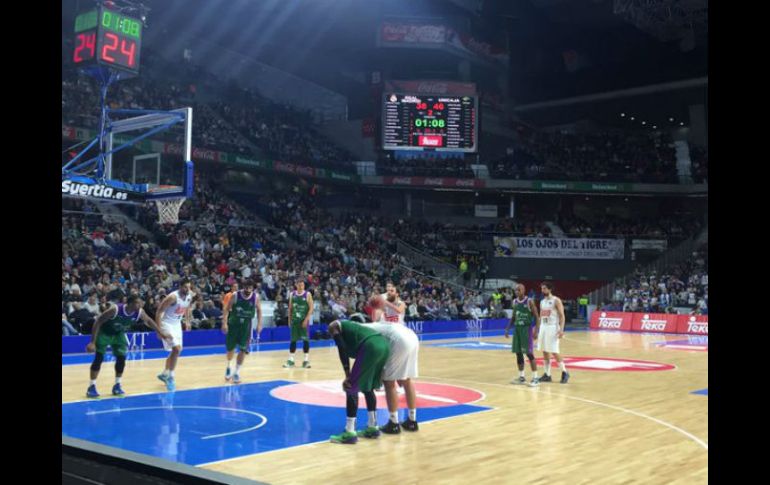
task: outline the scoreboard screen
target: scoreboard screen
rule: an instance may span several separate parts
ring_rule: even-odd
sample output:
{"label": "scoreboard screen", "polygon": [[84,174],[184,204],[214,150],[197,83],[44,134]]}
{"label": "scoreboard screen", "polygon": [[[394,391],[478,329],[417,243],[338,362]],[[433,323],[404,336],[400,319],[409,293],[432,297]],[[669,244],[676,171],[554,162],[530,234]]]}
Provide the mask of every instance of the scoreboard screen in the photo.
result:
{"label": "scoreboard screen", "polygon": [[430,149],[440,151],[477,152],[477,97],[471,96],[433,95],[386,93],[383,98],[383,149],[402,150],[423,150]]}
{"label": "scoreboard screen", "polygon": [[142,25],[141,20],[104,8],[100,8],[77,15],[75,23],[75,45],[72,58],[75,65],[84,67],[95,63],[134,74],[139,73],[141,43]]}

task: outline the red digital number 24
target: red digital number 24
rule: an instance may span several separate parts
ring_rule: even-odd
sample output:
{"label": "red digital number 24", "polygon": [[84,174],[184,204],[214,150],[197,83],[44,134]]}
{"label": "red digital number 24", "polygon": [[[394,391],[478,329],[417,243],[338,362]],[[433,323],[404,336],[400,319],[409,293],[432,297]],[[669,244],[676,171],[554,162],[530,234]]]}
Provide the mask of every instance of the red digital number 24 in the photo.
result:
{"label": "red digital number 24", "polygon": [[[119,39],[117,35],[110,33],[106,33],[105,36],[106,42],[102,49],[102,59],[112,63],[116,62],[115,58],[108,55],[118,49]],[[123,39],[120,43],[120,52],[127,57],[127,65],[133,67],[135,63],[136,45],[135,43]]]}

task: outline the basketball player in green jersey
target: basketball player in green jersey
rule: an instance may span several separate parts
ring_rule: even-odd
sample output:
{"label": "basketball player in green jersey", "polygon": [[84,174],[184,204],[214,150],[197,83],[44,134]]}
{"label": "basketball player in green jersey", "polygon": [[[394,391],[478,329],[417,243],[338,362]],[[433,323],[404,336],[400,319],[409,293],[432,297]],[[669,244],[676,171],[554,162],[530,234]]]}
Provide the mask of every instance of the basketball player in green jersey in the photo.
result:
{"label": "basketball player in green jersey", "polygon": [[116,359],[115,370],[116,379],[111,393],[117,396],[125,394],[121,386],[121,379],[125,366],[128,347],[128,339],[126,334],[135,322],[142,320],[146,325],[155,330],[162,339],[170,339],[171,335],[163,331],[156,322],[142,310],[143,302],[137,295],[128,296],[127,303],[113,305],[101,314],[97,319],[93,327],[92,340],[86,345],[86,351],[96,353],[90,368],[90,384],[87,391],[87,397],[94,398],[99,397],[95,385],[108,345]]}
{"label": "basketball player in green jersey", "polygon": [[526,384],[524,366],[524,354],[526,354],[530,362],[532,373],[532,380],[529,386],[536,386],[540,383],[537,374],[537,364],[533,352],[533,338],[532,331],[533,317],[535,321],[539,318],[537,307],[534,302],[526,296],[526,290],[524,284],[517,284],[515,290],[516,297],[512,304],[512,317],[505,329],[505,338],[509,337],[509,329],[513,324],[514,330],[512,342],[512,352],[516,354],[519,376],[518,380],[510,381],[514,384]]}
{"label": "basketball player in green jersey", "polygon": [[296,349],[297,340],[303,340],[303,345],[304,359],[302,368],[310,368],[309,355],[309,349],[308,328],[314,309],[313,297],[309,291],[305,291],[305,283],[303,279],[298,279],[295,284],[296,290],[290,294],[288,306],[290,333],[290,357],[282,367],[286,368],[295,367],[294,356]]}
{"label": "basketball player in green jersey", "polygon": [[[358,391],[362,392],[365,396],[368,415],[368,427],[359,434],[368,438],[376,438],[380,436],[380,431],[377,427],[376,414],[376,398],[373,390],[382,385],[381,377],[386,363],[390,354],[390,345],[388,339],[373,329],[361,324],[348,320],[336,320],[328,326],[328,331],[334,340],[339,352],[339,357],[345,373],[345,378],[342,384],[343,389],[346,394],[346,424],[344,433],[330,437],[330,441],[335,443],[352,444],[356,443],[358,439],[358,434],[355,429],[355,424],[358,407]],[[349,360],[350,356],[354,358],[355,362],[351,371]]]}
{"label": "basketball player in green jersey", "polygon": [[[226,334],[227,366],[225,374],[225,380],[237,384],[241,382],[240,370],[250,349],[252,322],[256,314],[257,318],[257,336],[262,330],[262,316],[260,300],[254,289],[254,281],[248,280],[243,283],[244,290],[236,292],[229,298],[228,303],[224,309],[223,314],[222,332]],[[236,346],[239,350],[234,374],[232,370],[232,363]]]}

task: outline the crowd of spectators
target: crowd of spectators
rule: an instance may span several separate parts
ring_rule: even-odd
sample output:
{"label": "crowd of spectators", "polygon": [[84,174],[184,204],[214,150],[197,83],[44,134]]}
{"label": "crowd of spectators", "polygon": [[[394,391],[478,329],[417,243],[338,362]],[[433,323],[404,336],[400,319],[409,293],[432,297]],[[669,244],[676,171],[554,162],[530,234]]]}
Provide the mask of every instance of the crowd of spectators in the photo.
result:
{"label": "crowd of spectators", "polygon": [[665,313],[677,313],[675,307],[688,307],[691,314],[704,315],[708,314],[708,245],[697,249],[686,261],[664,270],[659,274],[654,271],[645,272],[638,268],[632,275],[616,283],[616,289],[611,301],[602,302],[601,310],[614,311]]}
{"label": "crowd of spectators", "polygon": [[353,167],[351,163],[355,156],[337,146],[326,137],[320,134],[314,127],[311,114],[292,107],[271,101],[249,90],[234,90],[230,89],[226,100],[218,101],[211,106],[233,127],[248,138],[265,156],[279,160],[341,170],[350,171]]}
{"label": "crowd of spectators", "polygon": [[410,176],[448,177],[465,178],[474,178],[474,173],[471,168],[471,162],[463,157],[439,157],[427,155],[426,156],[406,159],[407,158],[382,157],[378,162],[378,171],[379,175]]}
{"label": "crowd of spectators", "polygon": [[221,325],[222,298],[237,282],[254,278],[262,298],[275,302],[275,323],[286,324],[287,298],[297,279],[302,279],[313,293],[319,308],[318,316],[322,322],[365,310],[366,301],[372,293],[383,293],[386,280],[394,280],[408,306],[417,305],[410,315],[425,318],[485,316],[489,310],[478,292],[446,284],[408,268],[393,248],[396,236],[408,222],[354,214],[335,217],[315,204],[310,196],[295,194],[266,197],[261,201],[269,211],[269,225],[225,196],[212,180],[198,176],[195,197],[182,206],[179,225],[160,226],[153,206],[129,209],[129,213],[153,234],[151,238],[129,233],[123,222],[108,222],[88,203],[68,200],[62,217],[62,333],[89,333],[97,314],[125,294],[137,293],[145,300],[145,311],[153,316],[160,302],[183,276],[191,277],[198,293],[193,314],[193,328],[213,328]]}
{"label": "crowd of spectators", "polygon": [[647,217],[637,216],[631,219],[605,214],[593,221],[587,221],[575,215],[559,214],[556,219],[557,225],[570,237],[636,237],[655,238],[671,240],[680,240],[695,234],[702,226],[701,221],[689,214],[679,214],[661,217]]}
{"label": "crowd of spectators", "polygon": [[[110,108],[150,109],[168,110],[189,106],[193,106],[193,146],[277,159],[283,161],[351,171],[355,157],[318,132],[309,113],[267,99],[251,91],[235,87],[210,75],[205,77],[209,97],[216,101],[204,102],[198,99],[196,80],[190,73],[189,82],[181,78],[169,79],[145,75],[110,85],[107,100]],[[94,80],[73,70],[65,70],[62,74],[62,122],[68,125],[96,129],[100,114],[99,90]],[[198,77],[201,70],[180,63],[178,71],[194,73]],[[171,141],[179,141],[180,136],[166,131],[165,136]]]}
{"label": "crowd of spectators", "polygon": [[676,160],[672,140],[666,135],[658,133],[652,134],[609,132],[598,132],[574,134],[521,130],[518,145],[508,150],[507,156],[489,162],[490,171],[495,177],[519,179],[607,181],[622,182],[677,183]]}

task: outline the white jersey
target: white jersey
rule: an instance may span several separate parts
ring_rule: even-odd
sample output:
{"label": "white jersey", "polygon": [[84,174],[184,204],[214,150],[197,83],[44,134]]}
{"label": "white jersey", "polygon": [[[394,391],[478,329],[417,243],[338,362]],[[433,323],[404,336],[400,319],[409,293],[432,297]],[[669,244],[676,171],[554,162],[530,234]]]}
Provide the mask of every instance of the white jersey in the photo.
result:
{"label": "white jersey", "polygon": [[[380,322],[395,323],[405,325],[404,317],[404,313],[400,313],[394,310],[386,305],[383,310],[381,315]],[[394,303],[397,305],[401,303],[401,300],[397,297]],[[380,296],[387,301],[387,293],[384,293]]]}
{"label": "white jersey", "polygon": [[418,377],[418,364],[419,340],[415,333],[411,329],[404,325],[396,325],[385,322],[379,322],[366,325],[379,333],[389,341],[390,345],[390,353],[383,369],[382,376],[382,380],[404,380]]}
{"label": "white jersey", "polygon": [[167,308],[161,317],[161,323],[180,325],[182,319],[188,310],[195,295],[190,290],[184,298],[181,297],[178,290],[177,290],[169,294],[176,296],[176,302]]}
{"label": "white jersey", "polygon": [[555,305],[556,297],[552,295],[552,296],[543,298],[540,303],[540,321],[541,325],[559,325],[560,321],[559,315]]}

